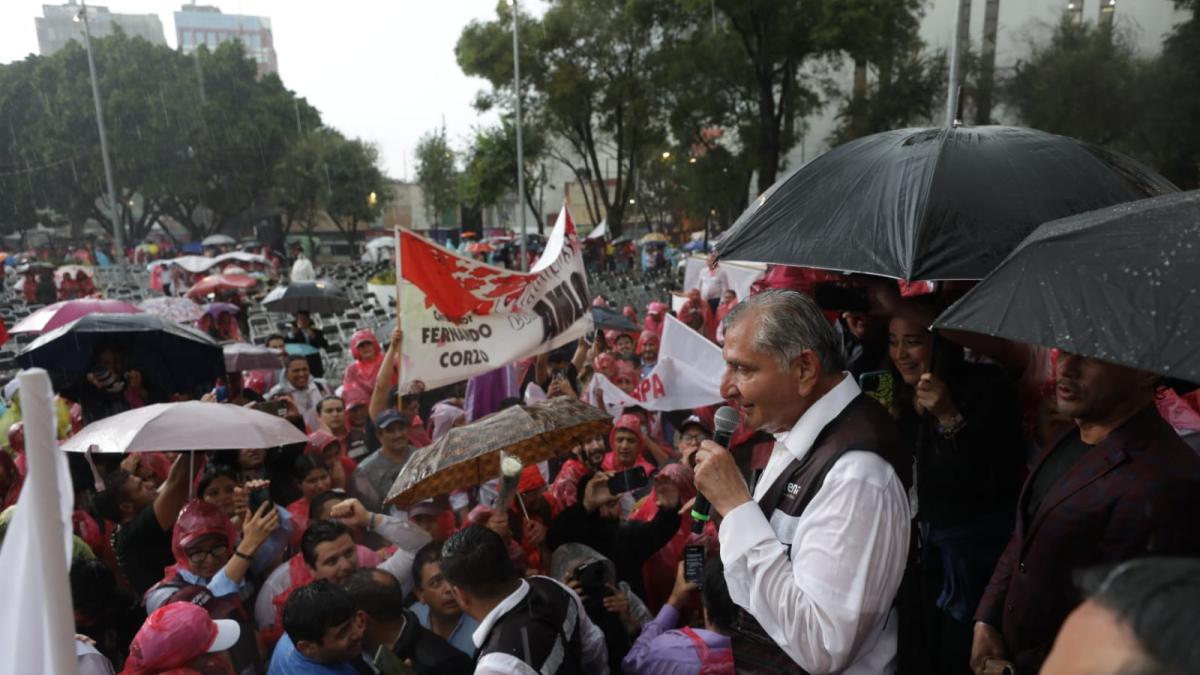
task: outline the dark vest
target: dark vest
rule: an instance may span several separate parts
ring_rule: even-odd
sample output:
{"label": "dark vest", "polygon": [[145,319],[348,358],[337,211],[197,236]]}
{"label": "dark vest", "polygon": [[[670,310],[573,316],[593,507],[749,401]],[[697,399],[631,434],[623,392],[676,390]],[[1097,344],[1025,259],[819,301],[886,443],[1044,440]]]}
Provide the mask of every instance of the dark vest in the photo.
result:
{"label": "dark vest", "polygon": [[[911,484],[911,458],[905,457],[899,432],[886,410],[873,399],[860,394],[818,434],[811,448],[802,459],[793,459],[759,501],[760,509],[778,533],[780,525],[793,527],[823,484],[825,476],[839,458],[849,451],[865,451],[877,454],[890,464],[906,488]],[[743,608],[739,608],[732,643],[736,668],[738,673],[786,673],[807,675],[766,633],[757,621]],[[790,560],[790,537],[781,542],[787,547]],[[772,515],[783,523],[772,521]]]}
{"label": "dark vest", "polygon": [[510,654],[544,675],[583,675],[581,623],[578,606],[571,594],[549,578],[534,576],[526,579],[530,590],[522,601],[499,618],[488,633],[476,655],[476,663],[486,654],[496,652]]}

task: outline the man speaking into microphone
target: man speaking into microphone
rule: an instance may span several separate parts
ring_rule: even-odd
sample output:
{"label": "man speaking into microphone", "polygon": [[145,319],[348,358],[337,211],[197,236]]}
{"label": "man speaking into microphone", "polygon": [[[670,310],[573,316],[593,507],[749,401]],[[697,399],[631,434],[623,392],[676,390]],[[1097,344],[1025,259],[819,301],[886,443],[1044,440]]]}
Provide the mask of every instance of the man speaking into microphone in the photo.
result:
{"label": "man speaking into microphone", "polygon": [[747,426],[774,434],[776,442],[766,467],[747,482],[727,449],[706,440],[697,454],[696,486],[723,518],[719,532],[724,572],[731,598],[740,608],[733,638],[734,661],[739,672],[801,672],[811,674],[873,675],[896,672],[897,620],[893,604],[907,561],[911,514],[906,493],[912,459],[903,457],[898,433],[884,408],[863,393],[844,367],[840,340],[813,300],[795,291],[771,290],[752,296],[735,307],[724,320],[726,369],[720,393],[743,411]]}

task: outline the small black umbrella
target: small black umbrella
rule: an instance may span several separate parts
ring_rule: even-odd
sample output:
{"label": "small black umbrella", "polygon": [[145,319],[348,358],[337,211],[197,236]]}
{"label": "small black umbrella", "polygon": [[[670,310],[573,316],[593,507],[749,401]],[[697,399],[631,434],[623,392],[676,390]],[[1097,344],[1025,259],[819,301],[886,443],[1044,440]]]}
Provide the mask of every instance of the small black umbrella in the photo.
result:
{"label": "small black umbrella", "polygon": [[993,273],[938,318],[934,327],[981,333],[1070,352],[1194,382],[1200,382],[1200,191],[1191,191],[1111,207],[1049,223],[1038,228]]}
{"label": "small black umbrella", "polygon": [[795,265],[913,280],[982,279],[1026,236],[1041,223],[1079,213],[1178,190],[1169,181],[1127,157],[1069,138],[1025,128],[989,126],[893,130],[858,139],[829,151],[772,186],[743,213],[716,247],[720,258]]}
{"label": "small black umbrella", "polygon": [[306,311],[312,313],[334,313],[342,311],[350,307],[350,301],[338,286],[328,281],[320,280],[316,281],[296,281],[273,289],[263,300],[262,305],[271,312],[294,313],[300,311]]}
{"label": "small black umbrella", "polygon": [[635,332],[641,330],[630,319],[620,312],[608,307],[598,306],[593,306],[591,310],[594,325],[598,328],[605,329],[610,329],[627,332]]}
{"label": "small black umbrella", "polygon": [[91,314],[42,335],[19,354],[16,361],[23,367],[40,367],[52,372],[80,375],[88,372],[97,345],[113,345],[125,353],[129,368],[139,370],[148,385],[161,394],[192,392],[198,387],[211,387],[215,379],[224,375],[225,368],[222,348],[202,332],[152,314]]}

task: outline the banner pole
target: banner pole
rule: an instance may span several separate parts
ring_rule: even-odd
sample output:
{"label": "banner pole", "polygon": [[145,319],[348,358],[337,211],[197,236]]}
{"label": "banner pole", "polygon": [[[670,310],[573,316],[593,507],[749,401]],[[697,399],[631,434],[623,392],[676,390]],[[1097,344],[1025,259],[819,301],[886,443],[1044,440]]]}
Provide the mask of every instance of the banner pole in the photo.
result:
{"label": "banner pole", "polygon": [[402,298],[402,236],[399,228],[394,229],[395,243],[395,266],[396,288],[396,324],[397,328],[401,328]]}

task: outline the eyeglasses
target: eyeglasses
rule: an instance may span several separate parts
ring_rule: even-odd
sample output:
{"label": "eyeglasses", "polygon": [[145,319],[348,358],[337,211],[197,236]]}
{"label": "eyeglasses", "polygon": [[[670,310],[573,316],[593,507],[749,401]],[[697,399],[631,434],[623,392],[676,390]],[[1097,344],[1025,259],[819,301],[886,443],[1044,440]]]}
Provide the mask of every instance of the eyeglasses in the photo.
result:
{"label": "eyeglasses", "polygon": [[227,554],[227,546],[222,544],[211,547],[207,549],[196,549],[188,550],[187,554],[189,561],[193,564],[199,564],[204,561],[206,557],[211,556],[215,559],[219,559]]}
{"label": "eyeglasses", "polygon": [[683,443],[701,443],[708,438],[706,435],[700,434],[685,434],[680,437]]}

